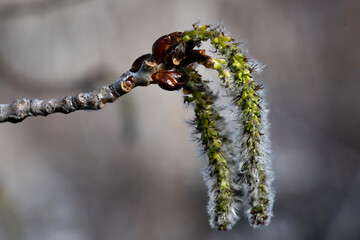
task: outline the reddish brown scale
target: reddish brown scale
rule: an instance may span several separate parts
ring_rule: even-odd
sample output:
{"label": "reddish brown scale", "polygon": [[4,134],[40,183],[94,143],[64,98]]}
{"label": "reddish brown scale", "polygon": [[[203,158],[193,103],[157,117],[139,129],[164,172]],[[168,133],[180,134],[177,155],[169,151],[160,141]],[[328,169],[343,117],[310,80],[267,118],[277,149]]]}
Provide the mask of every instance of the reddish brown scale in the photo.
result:
{"label": "reddish brown scale", "polygon": [[212,67],[213,63],[211,60],[211,57],[205,54],[205,50],[203,49],[198,49],[196,50],[190,49],[186,51],[187,57],[181,62],[181,66],[185,66],[192,63],[196,62],[203,65],[208,68]]}
{"label": "reddish brown scale", "polygon": [[132,72],[136,72],[140,69],[143,62],[151,57],[151,54],[145,54],[136,59],[132,65],[131,69],[128,71]]}
{"label": "reddish brown scale", "polygon": [[172,71],[162,71],[164,72],[159,72],[152,74],[152,78],[162,89],[170,91],[177,90],[181,88],[188,80],[189,78],[186,74],[182,72]]}
{"label": "reddish brown scale", "polygon": [[174,32],[163,36],[156,40],[152,47],[152,53],[154,60],[158,63],[162,63],[164,62],[169,50],[171,50],[172,45],[173,46],[180,41],[180,37],[182,34],[182,32]]}
{"label": "reddish brown scale", "polygon": [[[174,32],[163,36],[156,40],[152,47],[152,60],[158,64],[163,63],[166,70],[155,73],[151,76],[154,82],[158,84],[161,88],[169,91],[178,90],[189,80],[189,76],[178,70],[178,66],[181,67],[186,66],[195,62],[203,65],[208,68],[213,65],[211,57],[206,55],[205,50],[199,49],[195,50],[192,48],[196,47],[196,43],[191,41],[186,43],[180,40],[182,32]],[[141,57],[133,63],[133,69],[136,70],[139,68],[141,60],[147,59]]]}

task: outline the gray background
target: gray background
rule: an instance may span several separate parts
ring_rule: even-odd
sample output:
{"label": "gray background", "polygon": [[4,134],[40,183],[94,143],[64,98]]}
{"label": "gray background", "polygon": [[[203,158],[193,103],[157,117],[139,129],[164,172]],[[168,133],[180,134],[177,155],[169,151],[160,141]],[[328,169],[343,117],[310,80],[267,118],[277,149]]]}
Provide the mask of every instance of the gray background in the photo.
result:
{"label": "gray background", "polygon": [[163,34],[190,29],[192,24],[200,19],[204,23],[222,22],[235,38],[246,40],[251,55],[267,66],[258,80],[265,84],[270,108],[271,134],[274,156],[273,167],[276,178],[274,184],[277,193],[274,208],[275,216],[268,227],[253,230],[243,216],[232,231],[223,233],[209,228],[206,210],[207,195],[200,171],[206,164],[191,136],[192,131],[184,121],[192,118],[192,111],[182,106],[182,92],[166,92],[155,86],[139,88],[98,112],[76,112],[69,115],[56,114],[45,117],[28,118],[20,124],[0,123],[0,239],[52,240],[175,239],[360,239],[360,153],[360,103],[359,99],[360,77],[360,1],[261,0],[251,1],[239,0],[157,1],[139,0],[126,1],[106,0],[0,0],[0,103],[7,103],[19,98],[47,98],[64,96],[90,90],[114,82],[122,72],[128,70],[134,59],[144,53],[150,52],[152,43]]}

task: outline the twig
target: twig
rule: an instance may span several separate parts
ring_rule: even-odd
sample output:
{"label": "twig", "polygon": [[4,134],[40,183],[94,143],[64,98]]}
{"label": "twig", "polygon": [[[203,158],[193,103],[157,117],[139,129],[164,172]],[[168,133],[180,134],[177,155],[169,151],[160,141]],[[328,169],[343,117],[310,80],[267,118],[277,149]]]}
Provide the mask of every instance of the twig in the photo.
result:
{"label": "twig", "polygon": [[[184,103],[194,103],[195,117],[194,122],[196,133],[200,134],[200,141],[208,159],[208,166],[204,171],[204,177],[209,190],[209,199],[208,209],[211,227],[224,231],[231,228],[239,218],[238,211],[243,204],[247,205],[246,213],[253,227],[263,226],[268,224],[272,215],[272,207],[274,199],[274,192],[271,185],[272,179],[270,151],[270,145],[268,135],[267,111],[261,91],[261,85],[257,84],[252,77],[252,73],[255,68],[250,65],[254,62],[242,52],[237,42],[226,34],[221,28],[208,25],[200,26],[195,24],[193,31],[175,32],[163,36],[156,40],[152,47],[152,54],[147,54],[140,57],[134,62],[130,70],[126,72],[113,84],[88,93],[80,93],[75,96],[46,100],[35,100],[20,99],[9,104],[0,105],[0,122],[20,122],[28,116],[47,115],[56,112],[69,113],[77,110],[90,109],[95,110],[100,109],[108,102],[113,102],[119,97],[127,93],[136,86],[146,86],[152,83],[156,83],[165,90],[172,91],[183,88],[185,96]],[[201,64],[208,68],[217,70],[223,86],[237,108],[236,120],[239,124],[235,134],[231,134],[216,104],[216,96],[202,79],[195,69],[196,63]],[[214,59],[205,54],[205,49],[193,49],[209,39],[216,52],[223,58]]]}
{"label": "twig", "polygon": [[154,61],[150,61],[150,57],[144,60],[139,70],[135,72],[130,70],[121,75],[116,82],[109,86],[104,86],[94,91],[86,93],[80,93],[74,96],[67,96],[65,97],[46,100],[32,99],[34,100],[24,99],[20,99],[8,104],[0,104],[0,122],[7,122],[16,123],[20,122],[29,116],[35,116],[39,115],[46,116],[50,114],[58,112],[66,114],[79,110],[95,110],[102,109],[105,103],[113,102],[121,96],[127,93],[137,86],[147,86],[151,83],[155,83],[151,77],[152,74],[163,69],[165,65],[155,63]]}

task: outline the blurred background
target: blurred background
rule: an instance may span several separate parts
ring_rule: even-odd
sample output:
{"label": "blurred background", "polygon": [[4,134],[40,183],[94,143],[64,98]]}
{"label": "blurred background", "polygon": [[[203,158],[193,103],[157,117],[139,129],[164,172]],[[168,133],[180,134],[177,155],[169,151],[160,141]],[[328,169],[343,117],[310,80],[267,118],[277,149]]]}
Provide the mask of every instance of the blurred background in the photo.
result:
{"label": "blurred background", "polygon": [[200,171],[206,164],[191,136],[192,129],[184,122],[192,118],[192,110],[182,106],[182,92],[165,92],[157,86],[140,87],[97,112],[78,111],[69,115],[55,114],[45,117],[30,117],[20,124],[0,123],[0,239],[29,240],[200,239],[360,239],[360,103],[358,90],[360,86],[360,1],[262,0],[255,1],[235,0],[185,0],[179,1],[147,0],[0,0],[0,103],[8,103],[19,98],[48,98],[65,96],[95,89],[113,82],[142,54],[150,52],[152,43],[163,34],[190,29],[193,23],[200,20],[204,23],[222,23],[235,39],[246,40],[250,55],[267,65],[262,74],[256,78],[265,85],[270,109],[271,135],[274,157],[273,161],[276,195],[273,220],[267,228],[251,229],[244,215],[232,231],[220,232],[210,229],[206,210],[207,192]]}

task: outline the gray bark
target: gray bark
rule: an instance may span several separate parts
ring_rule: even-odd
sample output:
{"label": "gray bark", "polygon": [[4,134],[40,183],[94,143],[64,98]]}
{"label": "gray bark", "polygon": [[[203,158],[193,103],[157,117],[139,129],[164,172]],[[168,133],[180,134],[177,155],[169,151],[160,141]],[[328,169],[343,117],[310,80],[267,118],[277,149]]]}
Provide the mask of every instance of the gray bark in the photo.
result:
{"label": "gray bark", "polygon": [[152,74],[163,69],[165,67],[161,64],[159,65],[151,61],[145,60],[142,64],[140,69],[136,72],[128,71],[121,75],[116,82],[109,86],[104,86],[94,91],[86,93],[80,93],[74,96],[69,96],[45,100],[33,99],[34,100],[24,99],[19,99],[8,104],[0,104],[0,122],[8,122],[15,123],[20,122],[29,116],[37,116],[39,115],[46,116],[50,114],[58,112],[66,114],[79,110],[95,110],[102,109],[105,104],[109,102],[113,102],[121,96],[127,93],[137,86],[147,86],[151,83],[154,83],[151,77]]}

